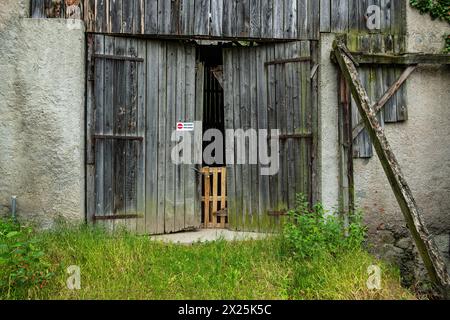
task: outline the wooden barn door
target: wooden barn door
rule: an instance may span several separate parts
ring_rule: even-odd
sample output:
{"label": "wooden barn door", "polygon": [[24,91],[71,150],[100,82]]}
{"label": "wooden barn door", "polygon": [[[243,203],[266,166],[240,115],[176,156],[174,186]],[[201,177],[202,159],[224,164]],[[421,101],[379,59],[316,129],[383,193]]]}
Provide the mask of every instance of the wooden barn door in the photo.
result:
{"label": "wooden barn door", "polygon": [[196,99],[196,59],[195,47],[175,42],[152,41],[97,35],[90,35],[89,40],[89,59],[87,124],[87,204],[88,218],[96,223],[101,222],[113,229],[124,226],[128,229],[139,233],[156,234],[169,233],[200,226],[199,199],[197,192],[197,176],[192,164],[175,165],[172,161],[171,154],[176,142],[172,141],[172,135],[176,128],[177,122],[193,122],[201,119],[201,111],[196,112],[196,105],[200,103]]}
{"label": "wooden barn door", "polygon": [[[314,84],[317,78],[315,65],[316,45],[306,41],[267,45],[255,47],[225,49],[224,54],[225,125],[227,129],[276,129],[280,130],[279,144],[280,148],[278,173],[271,176],[261,176],[261,165],[238,164],[228,165],[228,211],[230,227],[240,230],[269,230],[279,225],[280,219],[290,209],[295,207],[297,194],[304,194],[308,201],[312,201],[315,142],[317,95]],[[258,143],[267,143],[259,140]]]}

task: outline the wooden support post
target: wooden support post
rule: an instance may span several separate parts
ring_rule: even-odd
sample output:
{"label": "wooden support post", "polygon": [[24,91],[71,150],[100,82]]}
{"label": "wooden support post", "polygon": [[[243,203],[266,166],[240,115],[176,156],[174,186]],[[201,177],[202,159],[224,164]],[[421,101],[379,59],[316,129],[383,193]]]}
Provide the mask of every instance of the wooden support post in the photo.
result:
{"label": "wooden support post", "polygon": [[360,82],[358,72],[351,58],[345,53],[347,50],[342,42],[335,41],[333,45],[334,53],[337,62],[351,90],[353,96],[365,125],[372,140],[376,151],[405,219],[408,227],[411,233],[430,277],[444,296],[448,297],[450,289],[450,278],[443,259],[433,239],[430,235],[423,221],[422,213],[416,204],[415,200],[385,135],[384,130],[381,126],[372,107],[371,107],[369,98],[365,89]]}

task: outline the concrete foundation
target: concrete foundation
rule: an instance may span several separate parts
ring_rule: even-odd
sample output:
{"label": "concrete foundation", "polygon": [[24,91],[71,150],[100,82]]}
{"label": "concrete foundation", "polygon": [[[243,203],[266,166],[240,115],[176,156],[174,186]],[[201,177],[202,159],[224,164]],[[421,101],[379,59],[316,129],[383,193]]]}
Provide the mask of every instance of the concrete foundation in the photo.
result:
{"label": "concrete foundation", "polygon": [[69,220],[84,220],[84,140],[85,44],[84,25],[82,21],[74,20],[62,20],[32,19],[26,18],[28,10],[27,1],[2,1],[0,8],[0,109],[0,208],[0,213],[8,214],[11,195],[17,196],[18,218],[24,221],[34,221],[40,226],[49,228],[58,217],[63,217]]}

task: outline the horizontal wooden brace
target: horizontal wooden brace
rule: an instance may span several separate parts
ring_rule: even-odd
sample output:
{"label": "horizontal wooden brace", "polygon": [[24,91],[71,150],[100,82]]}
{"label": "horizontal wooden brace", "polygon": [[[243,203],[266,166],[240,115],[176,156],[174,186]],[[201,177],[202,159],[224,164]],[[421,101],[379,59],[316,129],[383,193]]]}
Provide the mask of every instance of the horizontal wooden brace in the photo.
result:
{"label": "horizontal wooden brace", "polygon": [[[294,139],[311,139],[313,138],[313,134],[311,133],[300,133],[296,134],[282,134],[277,137],[281,140]],[[271,139],[275,137],[269,136],[268,139]]]}
{"label": "horizontal wooden brace", "polygon": [[97,140],[124,140],[139,141],[143,141],[144,139],[143,137],[137,136],[130,136],[112,135],[94,135],[93,138]]}
{"label": "horizontal wooden brace", "polygon": [[95,221],[99,221],[116,220],[121,220],[134,219],[143,218],[143,216],[139,215],[109,215],[107,216],[93,216],[93,220]]}
{"label": "horizontal wooden brace", "polygon": [[450,64],[450,54],[429,54],[411,53],[399,55],[379,54],[371,54],[360,52],[350,52],[351,56],[357,64],[367,64],[404,65],[427,64],[441,64],[446,65]]}
{"label": "horizontal wooden brace", "polygon": [[270,216],[286,216],[288,215],[287,211],[268,211],[267,215],[268,214]]}
{"label": "horizontal wooden brace", "polygon": [[280,64],[295,63],[300,62],[311,61],[312,60],[310,56],[306,56],[302,57],[289,59],[283,59],[271,61],[265,62],[265,66],[276,65]]}
{"label": "horizontal wooden brace", "polygon": [[94,58],[99,59],[113,60],[128,61],[140,62],[144,62],[144,60],[143,58],[127,56],[111,55],[97,54],[93,54]]}

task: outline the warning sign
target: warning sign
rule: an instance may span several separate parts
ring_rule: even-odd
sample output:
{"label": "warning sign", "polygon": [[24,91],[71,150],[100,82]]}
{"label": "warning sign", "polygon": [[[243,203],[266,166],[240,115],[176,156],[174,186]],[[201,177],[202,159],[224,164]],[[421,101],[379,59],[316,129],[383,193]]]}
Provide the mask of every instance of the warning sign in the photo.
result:
{"label": "warning sign", "polygon": [[177,131],[194,131],[194,123],[190,122],[178,122],[177,125]]}

